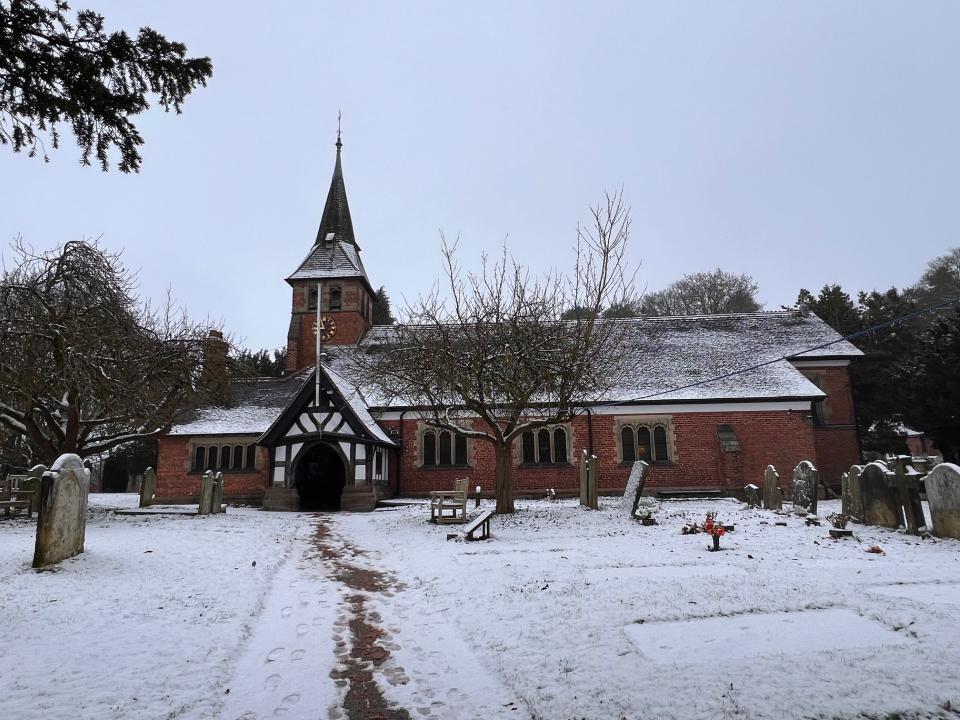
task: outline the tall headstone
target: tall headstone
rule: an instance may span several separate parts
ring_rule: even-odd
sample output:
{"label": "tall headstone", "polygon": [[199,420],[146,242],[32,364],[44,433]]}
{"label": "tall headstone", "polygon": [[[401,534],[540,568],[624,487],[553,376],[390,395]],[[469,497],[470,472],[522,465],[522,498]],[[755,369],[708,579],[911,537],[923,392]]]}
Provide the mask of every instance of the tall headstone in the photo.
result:
{"label": "tall headstone", "polygon": [[888,477],[893,475],[882,462],[874,461],[865,466],[860,474],[864,521],[867,524],[891,528],[898,528],[901,523],[901,514],[899,497],[896,489],[890,485]]}
{"label": "tall headstone", "polygon": [[581,454],[579,470],[580,486],[580,506],[589,506],[588,493],[588,455],[586,450],[583,450]]}
{"label": "tall headstone", "polygon": [[906,526],[908,532],[915,534],[926,525],[920,494],[922,476],[912,467],[910,456],[899,456],[895,463],[893,484],[897,491],[898,496]]}
{"label": "tall headstone", "polygon": [[210,513],[213,498],[214,484],[214,475],[211,470],[207,470],[203,475],[201,479],[201,487],[197,515],[205,515]]}
{"label": "tall headstone", "polygon": [[143,508],[153,505],[155,500],[156,486],[156,472],[152,467],[148,467],[144,474],[140,489],[140,494],[139,507]]}
{"label": "tall headstone", "polygon": [[960,467],[951,463],[940,463],[925,477],[924,481],[933,527],[933,533],[939,537],[960,538]]}
{"label": "tall headstone", "polygon": [[223,475],[221,472],[217,472],[214,477],[214,482],[211,500],[210,512],[213,514],[217,514],[223,512],[222,500],[223,502]]}
{"label": "tall headstone", "polygon": [[793,502],[794,510],[799,513],[816,515],[817,511],[818,481],[818,471],[810,461],[804,460],[799,463],[794,470],[793,477]]}
{"label": "tall headstone", "polygon": [[756,485],[751,483],[744,487],[744,492],[746,501],[751,508],[761,506],[761,489]]}
{"label": "tall headstone", "polygon": [[781,510],[783,495],[780,485],[780,477],[773,465],[768,465],[764,473],[763,486],[763,504],[764,508],[772,510]]}
{"label": "tall headstone", "polygon": [[631,470],[623,497],[620,503],[620,512],[627,515],[627,517],[633,518],[636,511],[639,500],[642,494],[649,466],[646,462],[641,460],[634,463]]}
{"label": "tall headstone", "polygon": [[862,465],[853,465],[842,477],[841,505],[843,514],[858,522],[864,521],[861,481]]}
{"label": "tall headstone", "polygon": [[581,457],[580,479],[581,483],[580,492],[580,497],[581,505],[594,509],[598,509],[598,490],[597,486],[598,472],[598,460],[596,456],[590,455],[584,450]]}
{"label": "tall headstone", "polygon": [[86,518],[89,488],[89,471],[84,467],[81,459],[76,454],[66,454],[59,457],[50,470],[42,476],[33,567],[37,568],[59,562],[84,552]]}
{"label": "tall headstone", "polygon": [[21,486],[23,490],[31,492],[30,498],[31,502],[31,513],[38,513],[42,481],[43,474],[49,469],[44,465],[38,464],[28,471],[26,479],[22,482]]}

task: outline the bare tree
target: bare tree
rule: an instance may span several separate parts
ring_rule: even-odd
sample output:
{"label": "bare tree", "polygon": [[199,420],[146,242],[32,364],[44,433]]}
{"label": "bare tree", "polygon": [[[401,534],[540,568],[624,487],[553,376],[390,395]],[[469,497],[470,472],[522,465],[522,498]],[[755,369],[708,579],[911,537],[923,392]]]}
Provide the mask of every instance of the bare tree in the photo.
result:
{"label": "bare tree", "polygon": [[192,323],[169,302],[157,309],[136,300],[134,277],[121,266],[119,255],[105,252],[93,242],[71,241],[51,252],[36,253],[18,241],[14,249],[17,262],[13,269],[4,271],[0,291],[0,425],[29,445],[35,460],[49,463],[62,453],[71,452],[86,457],[135,439],[151,437],[169,428],[175,418],[203,397],[199,381],[208,328]]}
{"label": "bare tree", "polygon": [[[603,397],[622,382],[625,372],[623,345],[630,326],[621,321],[599,319],[602,307],[633,301],[633,278],[625,272],[624,252],[629,236],[630,216],[619,192],[591,211],[589,227],[578,227],[575,265],[569,277],[553,272],[537,279],[510,258],[506,250],[494,263],[484,257],[481,271],[465,273],[456,261],[456,246],[441,238],[445,269],[445,298],[437,287],[429,295],[407,305],[388,347],[369,347],[355,356],[355,372],[382,392],[422,411],[429,424],[493,446],[497,513],[514,511],[513,441],[525,431],[569,420],[586,405]],[[565,316],[573,307],[586,310]]]}
{"label": "bare tree", "polygon": [[758,287],[749,275],[729,273],[718,268],[711,272],[701,272],[687,275],[662,290],[645,295],[643,301],[644,314],[657,316],[676,315],[695,315],[759,311],[762,306],[755,300]]}

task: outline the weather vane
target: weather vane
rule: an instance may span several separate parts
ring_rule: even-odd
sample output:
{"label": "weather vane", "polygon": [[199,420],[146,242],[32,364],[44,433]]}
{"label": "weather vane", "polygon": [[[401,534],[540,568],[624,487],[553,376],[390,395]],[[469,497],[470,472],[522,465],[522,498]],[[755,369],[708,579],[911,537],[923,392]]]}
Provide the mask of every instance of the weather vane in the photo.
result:
{"label": "weather vane", "polygon": [[337,142],[338,146],[341,142],[341,112],[338,108],[338,119]]}

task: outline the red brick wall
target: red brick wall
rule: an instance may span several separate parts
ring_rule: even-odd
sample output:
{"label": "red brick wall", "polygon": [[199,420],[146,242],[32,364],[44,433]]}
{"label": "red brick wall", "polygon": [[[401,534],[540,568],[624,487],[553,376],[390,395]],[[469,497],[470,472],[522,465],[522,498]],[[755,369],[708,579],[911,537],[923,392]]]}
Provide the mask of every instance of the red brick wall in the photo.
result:
{"label": "red brick wall", "polygon": [[[766,465],[773,464],[781,474],[785,486],[789,486],[794,466],[804,458],[817,462],[814,433],[804,413],[783,411],[688,413],[671,415],[676,453],[668,464],[653,464],[647,488],[718,487],[740,492],[746,483],[760,484]],[[452,488],[454,479],[466,475],[471,478],[471,487],[480,483],[485,496],[492,495],[494,462],[492,446],[482,441],[472,441],[472,463],[470,468],[424,468],[417,465],[417,419],[407,417],[402,424],[402,449],[398,467],[391,467],[391,487],[398,482],[401,495],[423,495],[431,490]],[[593,451],[600,460],[600,489],[610,491],[623,490],[631,467],[620,462],[613,415],[593,415]],[[553,488],[560,494],[576,494],[580,488],[577,466],[520,467],[515,462],[513,479],[519,495],[542,495],[547,488]],[[571,425],[571,458],[575,459],[588,443],[588,418],[584,415],[576,418]],[[722,423],[732,425],[741,446],[741,453],[721,453],[716,433],[717,425]],[[401,422],[393,420],[381,423],[388,428],[400,428]]]}
{"label": "red brick wall", "polygon": [[[308,291],[315,283],[307,281],[299,281],[292,287],[292,314],[291,323],[288,333],[288,349],[287,371],[294,372],[316,364],[316,340],[313,330],[313,325],[316,320],[316,310],[308,310]],[[366,318],[371,312],[371,299],[369,294],[360,282],[346,280],[337,282],[342,288],[342,311],[322,311],[322,316],[333,318],[336,324],[335,334],[325,344],[356,344],[370,326]],[[327,306],[326,283],[322,308]]]}
{"label": "red brick wall", "polygon": [[[166,436],[159,438],[158,447],[157,497],[159,501],[172,502],[198,502],[202,473],[191,470],[192,450],[190,439],[180,436]],[[269,457],[267,449],[257,448],[255,471],[240,471],[224,470],[224,496],[226,500],[247,501],[257,501],[261,499],[268,485]]]}
{"label": "red brick wall", "polygon": [[822,480],[832,487],[840,487],[842,473],[861,460],[857,434],[849,371],[847,367],[802,367],[798,369],[828,395],[823,405],[823,424],[814,426],[814,435],[818,459],[814,461]]}

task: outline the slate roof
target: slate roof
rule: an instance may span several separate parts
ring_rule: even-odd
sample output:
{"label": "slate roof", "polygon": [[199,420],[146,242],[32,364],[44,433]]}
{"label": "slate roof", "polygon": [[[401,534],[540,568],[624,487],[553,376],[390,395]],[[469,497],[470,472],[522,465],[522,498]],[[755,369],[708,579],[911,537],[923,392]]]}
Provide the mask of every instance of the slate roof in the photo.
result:
{"label": "slate roof", "polygon": [[[777,312],[699,316],[634,318],[614,321],[630,324],[630,329],[624,350],[632,360],[635,370],[627,384],[603,398],[599,402],[650,404],[671,402],[804,400],[824,397],[824,393],[798,371],[787,358],[801,360],[858,357],[861,352],[815,315],[785,311]],[[391,345],[395,336],[392,326],[374,326],[363,338],[359,350]],[[344,374],[349,374],[350,355],[358,349],[340,346],[327,348],[332,367]],[[361,388],[371,408],[399,408],[403,405],[394,398],[378,397],[372,388]],[[729,375],[762,363],[769,363],[760,368]],[[728,376],[708,383],[703,381],[723,375]]]}
{"label": "slate roof", "polygon": [[286,378],[263,378],[236,380],[231,383],[232,401],[229,407],[211,406],[198,409],[187,418],[173,427],[169,434],[173,436],[197,435],[260,434],[265,432],[297,394],[312,375],[311,371],[305,370]]}
{"label": "slate roof", "polygon": [[335,167],[316,238],[314,244],[297,269],[287,280],[312,279],[361,278],[372,293],[372,288],[360,258],[360,248],[356,241],[344,183],[341,161],[341,143],[338,136]]}

